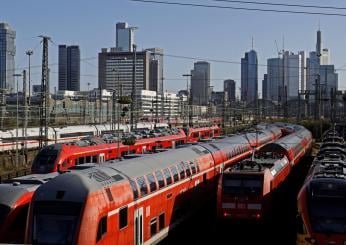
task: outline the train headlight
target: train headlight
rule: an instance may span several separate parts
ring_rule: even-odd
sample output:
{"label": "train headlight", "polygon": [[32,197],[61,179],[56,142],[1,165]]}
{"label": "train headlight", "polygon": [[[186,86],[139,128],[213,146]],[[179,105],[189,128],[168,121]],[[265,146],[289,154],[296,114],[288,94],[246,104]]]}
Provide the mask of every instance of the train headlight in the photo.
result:
{"label": "train headlight", "polygon": [[317,244],[317,240],[313,238],[307,237],[305,239],[308,243],[313,244]]}
{"label": "train headlight", "polygon": [[346,245],[346,241],[345,242],[344,240],[343,245]]}

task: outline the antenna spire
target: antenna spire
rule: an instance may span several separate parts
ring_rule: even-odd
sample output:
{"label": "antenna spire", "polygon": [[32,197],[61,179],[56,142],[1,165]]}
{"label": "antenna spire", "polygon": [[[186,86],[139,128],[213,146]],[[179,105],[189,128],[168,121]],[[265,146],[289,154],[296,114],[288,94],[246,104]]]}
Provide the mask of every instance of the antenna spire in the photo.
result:
{"label": "antenna spire", "polygon": [[253,51],[254,43],[254,39],[252,35],[252,49]]}

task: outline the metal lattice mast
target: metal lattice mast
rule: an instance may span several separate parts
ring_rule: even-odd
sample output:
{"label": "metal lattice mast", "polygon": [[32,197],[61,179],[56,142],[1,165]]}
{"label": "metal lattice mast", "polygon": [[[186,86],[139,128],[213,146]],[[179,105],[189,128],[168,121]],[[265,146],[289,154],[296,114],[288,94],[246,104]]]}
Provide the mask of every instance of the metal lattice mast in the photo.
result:
{"label": "metal lattice mast", "polygon": [[44,36],[40,36],[42,39],[43,48],[42,59],[42,68],[41,89],[41,104],[39,109],[40,113],[40,122],[39,147],[42,148],[43,146],[47,146],[48,142],[48,136],[49,114],[49,78],[48,57],[48,42],[50,39],[50,37]]}
{"label": "metal lattice mast", "polygon": [[135,44],[133,44],[133,75],[132,86],[131,97],[132,101],[131,106],[131,113],[130,118],[131,130],[137,127],[137,122],[136,115],[137,111],[136,96],[136,64],[137,60],[136,53],[137,52],[136,49],[137,48]]}

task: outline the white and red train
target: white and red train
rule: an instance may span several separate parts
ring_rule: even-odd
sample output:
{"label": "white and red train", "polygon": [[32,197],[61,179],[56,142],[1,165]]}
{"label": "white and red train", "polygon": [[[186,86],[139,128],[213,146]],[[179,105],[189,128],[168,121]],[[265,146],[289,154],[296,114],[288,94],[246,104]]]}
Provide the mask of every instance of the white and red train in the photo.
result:
{"label": "white and red train", "polygon": [[324,135],[323,142],[317,155],[313,162],[309,172],[299,193],[297,199],[298,212],[297,221],[300,228],[297,237],[301,240],[301,244],[336,245],[346,245],[346,148],[344,140],[335,130],[330,130]]}
{"label": "white and red train", "polygon": [[[112,124],[98,124],[94,125],[81,125],[77,126],[55,127],[49,127],[48,132],[48,144],[63,143],[69,142],[73,141],[78,140],[86,136],[101,136],[104,134],[112,132],[111,127],[112,129]],[[0,152],[12,151],[16,150],[18,144],[18,149],[22,149],[24,146],[25,141],[28,149],[39,148],[39,142],[38,140],[39,136],[39,128],[28,128],[27,131],[26,142],[22,128],[18,128],[18,137],[15,129],[4,131],[0,131]],[[137,126],[138,129],[153,129],[155,124],[151,123],[138,123]],[[120,131],[125,132],[130,132],[130,124],[121,124],[119,127]],[[168,127],[168,124],[164,123],[157,123],[156,126],[159,127]]]}
{"label": "white and red train", "polygon": [[300,126],[294,126],[294,131],[272,143],[266,145],[255,153],[254,157],[244,160],[226,169],[219,179],[217,194],[217,215],[219,219],[238,220],[264,220],[272,207],[272,193],[286,180],[292,169],[310,150],[312,146],[312,135],[308,130]]}
{"label": "white and red train", "polygon": [[37,189],[30,204],[28,226],[26,232],[26,242],[36,244],[134,244],[138,245],[147,244],[155,244],[164,238],[172,228],[176,226],[211,195],[211,191],[215,190],[217,177],[225,168],[251,155],[254,147],[258,148],[281,137],[281,129],[274,125],[263,126],[255,132],[245,133],[209,142],[186,146],[150,155],[144,155],[140,157],[121,161],[113,160],[101,165],[80,165],[42,185]]}

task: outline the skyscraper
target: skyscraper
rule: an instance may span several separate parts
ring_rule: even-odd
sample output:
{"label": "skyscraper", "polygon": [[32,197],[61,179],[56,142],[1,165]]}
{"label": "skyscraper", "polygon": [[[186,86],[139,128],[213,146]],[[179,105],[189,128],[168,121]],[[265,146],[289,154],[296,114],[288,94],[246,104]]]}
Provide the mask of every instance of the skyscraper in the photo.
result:
{"label": "skyscraper", "polygon": [[15,86],[14,74],[15,72],[15,59],[16,49],[15,44],[16,32],[6,23],[0,23],[0,88],[5,89],[7,88],[10,92],[14,92]]}
{"label": "skyscraper", "polygon": [[256,51],[252,50],[250,51],[245,53],[245,57],[241,59],[241,100],[246,102],[248,103],[252,102],[257,99],[258,87],[258,64],[257,55]]}
{"label": "skyscraper", "polygon": [[305,67],[305,52],[301,51],[296,54],[289,51],[285,51],[277,58],[272,58],[267,60],[267,66],[266,89],[262,88],[263,92],[263,98],[274,101],[282,101],[287,93],[287,99],[293,99],[298,97],[298,91],[304,89],[306,84]]}
{"label": "skyscraper", "polygon": [[265,100],[269,100],[268,84],[268,75],[266,74],[264,74],[264,77],[262,81],[262,99]]}
{"label": "skyscraper", "polygon": [[149,90],[158,92],[160,94],[164,93],[163,92],[163,50],[160,48],[150,48],[152,49],[147,49],[145,50],[150,52],[150,63],[149,82]]}
{"label": "skyscraper", "polygon": [[309,53],[309,57],[306,62],[307,68],[306,78],[307,82],[306,88],[310,90],[314,90],[314,86],[315,82],[318,77],[320,70],[320,65],[329,65],[329,49],[325,48],[323,48],[322,38],[322,34],[320,30],[317,30],[317,35],[316,50]]}
{"label": "skyscraper", "polygon": [[[133,75],[133,52],[118,52],[117,48],[112,48],[109,50],[104,47],[98,55],[98,59],[99,65],[98,64],[99,87],[103,89],[117,89],[120,82],[122,87],[122,91],[124,95],[130,95],[132,91]],[[136,52],[136,91],[145,90],[150,90],[149,76],[150,66],[150,62],[151,52],[143,50],[143,51]]]}
{"label": "skyscraper", "polygon": [[205,61],[199,61],[195,63],[194,64],[194,69],[190,71],[192,76],[191,79],[191,89],[192,103],[196,105],[208,105],[210,101],[211,92],[210,85],[210,63],[209,63]]}
{"label": "skyscraper", "polygon": [[79,46],[73,45],[74,46],[59,45],[59,69],[58,86],[58,90],[63,90],[80,91],[80,51]]}
{"label": "skyscraper", "polygon": [[137,29],[134,27],[129,27],[127,22],[120,22],[116,24],[116,47],[117,51],[124,52],[133,52],[134,36],[134,29]]}
{"label": "skyscraper", "polygon": [[229,79],[224,81],[224,92],[225,92],[227,96],[227,100],[230,102],[235,102],[236,98],[236,82],[233,80]]}

